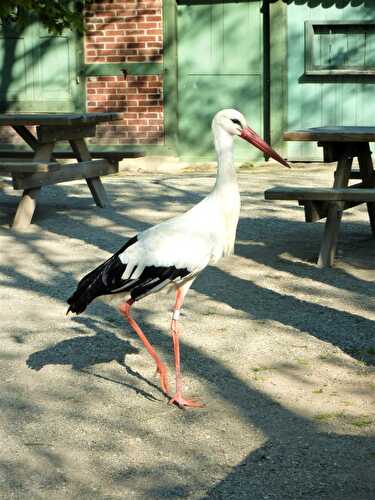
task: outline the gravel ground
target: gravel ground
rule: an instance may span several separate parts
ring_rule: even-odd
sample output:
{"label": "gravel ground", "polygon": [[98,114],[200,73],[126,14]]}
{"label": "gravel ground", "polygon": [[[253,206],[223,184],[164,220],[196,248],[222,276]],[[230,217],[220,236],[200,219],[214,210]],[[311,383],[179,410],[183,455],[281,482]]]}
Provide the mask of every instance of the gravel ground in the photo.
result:
{"label": "gravel ground", "polygon": [[[298,165],[291,171],[270,165],[239,173],[243,204],[235,255],[206,270],[188,293],[183,319],[182,359],[186,396],[199,395],[208,405],[201,410],[183,410],[169,406],[160,391],[152,361],[115,309],[97,300],[83,315],[66,317],[66,300],[80,277],[140,230],[176,214],[196,203],[213,185],[213,175],[194,172],[172,175],[120,175],[103,179],[113,203],[111,209],[96,208],[85,184],[77,182],[44,189],[32,229],[22,234],[10,232],[7,225],[16,204],[16,194],[4,180],[0,186],[0,296],[1,323],[0,403],[0,499],[138,499],[187,498],[191,499],[370,500],[375,499],[375,423],[374,242],[371,238],[364,206],[344,214],[336,266],[322,271],[314,265],[324,224],[304,224],[302,209],[294,202],[264,202],[263,190],[274,185],[331,185],[332,168],[313,165]],[[134,314],[169,367],[172,382],[173,364],[169,326],[173,297],[162,292],[137,304]]]}

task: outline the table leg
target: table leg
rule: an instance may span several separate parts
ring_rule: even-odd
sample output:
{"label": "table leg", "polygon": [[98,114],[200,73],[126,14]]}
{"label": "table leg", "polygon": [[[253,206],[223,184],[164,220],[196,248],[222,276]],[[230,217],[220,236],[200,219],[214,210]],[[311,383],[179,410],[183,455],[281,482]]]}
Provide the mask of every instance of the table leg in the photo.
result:
{"label": "table leg", "polygon": [[[91,178],[87,178],[86,181],[97,206],[104,208],[110,205],[103,185],[99,177],[95,177]],[[77,157],[78,161],[88,161],[92,159],[91,155],[83,138],[78,139],[73,139],[69,141],[73,151]]]}
{"label": "table leg", "polygon": [[14,126],[12,127],[17,133],[34,151],[37,149],[38,145],[38,140],[30,131],[26,126]]}
{"label": "table leg", "polygon": [[24,190],[20,201],[17,207],[16,213],[12,223],[11,228],[15,230],[22,230],[27,228],[30,224],[34,213],[36,208],[37,197],[41,188],[33,188]]}
{"label": "table leg", "polygon": [[[329,206],[323,237],[318,260],[318,266],[322,268],[332,266],[334,260],[342,214],[341,205],[337,203],[330,203]],[[350,178],[350,174],[353,158],[347,154],[343,154],[343,156],[338,160],[335,175],[333,187],[336,188],[343,188],[347,187]]]}
{"label": "table leg", "polygon": [[[41,189],[41,187],[24,190],[20,201],[17,208],[15,216],[11,225],[11,228],[15,230],[22,230],[27,228],[30,224],[36,208],[37,200],[38,195]],[[48,143],[46,144],[35,145],[35,153],[33,157],[34,161],[50,161],[55,143]]]}
{"label": "table leg", "polygon": [[[373,167],[373,163],[371,157],[371,153],[368,142],[362,145],[362,146],[360,151],[358,155],[358,159],[360,171],[364,187],[375,187],[375,173]],[[368,202],[367,207],[371,228],[373,236],[375,234],[375,202]]]}

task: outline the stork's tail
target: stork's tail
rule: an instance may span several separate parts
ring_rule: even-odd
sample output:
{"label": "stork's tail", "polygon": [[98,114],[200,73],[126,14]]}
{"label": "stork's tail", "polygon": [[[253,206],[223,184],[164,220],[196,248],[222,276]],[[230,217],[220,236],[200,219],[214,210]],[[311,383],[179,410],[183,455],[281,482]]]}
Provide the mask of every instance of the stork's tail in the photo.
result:
{"label": "stork's tail", "polygon": [[73,294],[67,301],[69,305],[66,313],[68,316],[69,312],[78,314],[82,313],[93,299],[94,297],[90,297],[87,289],[83,292],[77,289]]}
{"label": "stork's tail", "polygon": [[97,296],[101,294],[95,285],[97,281],[95,278],[91,281],[83,283],[87,276],[79,283],[75,292],[69,297],[67,301],[69,305],[66,315],[70,312],[78,314],[82,313],[86,308]]}
{"label": "stork's tail", "polygon": [[91,302],[97,297],[110,294],[115,290],[119,288],[120,284],[127,283],[120,279],[126,267],[115,254],[109,259],[98,267],[82,278],[78,285],[76,290],[73,294],[67,301],[69,305],[67,313],[72,312],[78,314],[82,313]]}
{"label": "stork's tail", "polygon": [[67,301],[69,305],[67,313],[72,312],[78,314],[82,313],[91,302],[97,297],[103,295],[112,293],[114,289],[119,288],[120,284],[123,284],[121,277],[125,271],[126,265],[122,263],[118,256],[130,246],[137,242],[137,236],[128,240],[125,245],[118,250],[115,254],[99,266],[82,278],[78,285],[76,290]]}

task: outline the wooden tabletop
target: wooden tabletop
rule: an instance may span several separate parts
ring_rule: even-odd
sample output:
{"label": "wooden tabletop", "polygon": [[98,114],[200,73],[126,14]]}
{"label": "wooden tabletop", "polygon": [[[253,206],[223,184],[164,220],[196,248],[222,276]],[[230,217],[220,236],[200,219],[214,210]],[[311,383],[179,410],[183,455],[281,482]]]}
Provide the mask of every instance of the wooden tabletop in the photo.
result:
{"label": "wooden tabletop", "polygon": [[327,126],[325,127],[320,127],[304,129],[293,131],[288,131],[283,134],[283,139],[287,141],[310,141],[333,142],[375,142],[375,127],[349,126]]}
{"label": "wooden tabletop", "polygon": [[122,113],[114,112],[86,113],[15,113],[6,113],[0,114],[0,126],[4,125],[13,126],[44,125],[49,125],[53,126],[58,125],[64,126],[90,124],[94,124],[102,122],[107,122],[121,120],[123,116]]}

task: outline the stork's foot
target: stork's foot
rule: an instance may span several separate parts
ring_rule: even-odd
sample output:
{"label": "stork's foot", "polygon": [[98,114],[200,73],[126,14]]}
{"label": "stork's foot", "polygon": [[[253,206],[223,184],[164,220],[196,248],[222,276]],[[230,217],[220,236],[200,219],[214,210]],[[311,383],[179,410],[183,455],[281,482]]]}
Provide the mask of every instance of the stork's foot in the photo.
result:
{"label": "stork's foot", "polygon": [[205,404],[203,403],[198,399],[193,399],[189,400],[184,398],[181,394],[176,393],[176,394],[171,400],[170,398],[169,404],[174,404],[180,407],[181,408],[189,407],[196,408],[201,408],[205,407]]}
{"label": "stork's foot", "polygon": [[160,384],[163,392],[167,397],[169,394],[168,379],[166,366],[162,363],[158,364],[157,365],[157,366],[155,374],[159,374],[160,378]]}

